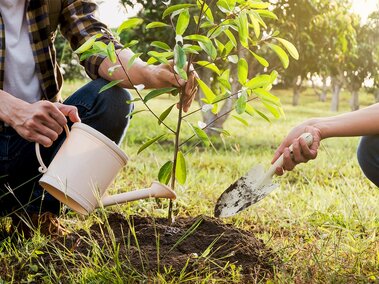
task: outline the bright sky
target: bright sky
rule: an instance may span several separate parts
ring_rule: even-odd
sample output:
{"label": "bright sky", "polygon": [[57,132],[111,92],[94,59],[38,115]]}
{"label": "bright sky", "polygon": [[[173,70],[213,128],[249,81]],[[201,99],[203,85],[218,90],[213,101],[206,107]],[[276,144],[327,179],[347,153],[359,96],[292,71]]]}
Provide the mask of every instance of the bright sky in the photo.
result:
{"label": "bright sky", "polygon": [[379,0],[353,0],[353,11],[354,11],[361,16],[363,22],[364,22],[372,11],[377,10],[379,9]]}
{"label": "bright sky", "polygon": [[[120,25],[127,17],[135,15],[138,9],[134,11],[130,10],[131,11],[126,12],[124,6],[120,5],[118,0],[104,0],[100,5],[100,16],[101,20],[111,27],[116,27]],[[379,9],[378,4],[379,6],[379,0],[352,0],[353,4],[353,11],[354,11],[361,16],[363,21],[365,21],[370,13],[376,9]]]}

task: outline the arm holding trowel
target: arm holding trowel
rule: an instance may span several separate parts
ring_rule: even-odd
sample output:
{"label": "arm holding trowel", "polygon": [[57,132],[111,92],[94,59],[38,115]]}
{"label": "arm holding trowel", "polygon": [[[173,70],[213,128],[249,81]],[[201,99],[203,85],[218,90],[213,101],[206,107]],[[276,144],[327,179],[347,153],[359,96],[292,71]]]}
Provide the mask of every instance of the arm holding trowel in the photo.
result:
{"label": "arm holding trowel", "polygon": [[[368,178],[379,187],[379,178],[377,174],[379,171],[379,104],[375,104],[366,108],[360,110],[331,117],[319,118],[310,119],[293,128],[278,148],[273,159],[274,163],[282,153],[284,157],[283,168],[277,168],[276,173],[281,176],[285,170],[291,171],[297,164],[306,162],[316,158],[319,146],[322,139],[334,137],[364,136],[360,143],[358,151],[358,159],[361,167]],[[313,134],[314,141],[310,148],[304,140],[298,136],[306,132]],[[288,147],[293,144],[293,150],[292,155]]]}

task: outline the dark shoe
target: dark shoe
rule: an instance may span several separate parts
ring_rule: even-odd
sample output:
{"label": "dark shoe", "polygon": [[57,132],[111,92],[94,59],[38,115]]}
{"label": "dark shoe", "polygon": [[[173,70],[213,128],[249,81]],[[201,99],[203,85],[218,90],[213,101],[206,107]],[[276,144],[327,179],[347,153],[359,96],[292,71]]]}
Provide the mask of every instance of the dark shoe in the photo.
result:
{"label": "dark shoe", "polygon": [[57,215],[49,212],[47,212],[40,214],[35,213],[23,214],[14,214],[11,216],[12,220],[13,231],[24,235],[25,238],[31,238],[37,229],[42,235],[55,237],[59,236],[63,236],[70,233],[67,229],[62,226],[59,219]]}

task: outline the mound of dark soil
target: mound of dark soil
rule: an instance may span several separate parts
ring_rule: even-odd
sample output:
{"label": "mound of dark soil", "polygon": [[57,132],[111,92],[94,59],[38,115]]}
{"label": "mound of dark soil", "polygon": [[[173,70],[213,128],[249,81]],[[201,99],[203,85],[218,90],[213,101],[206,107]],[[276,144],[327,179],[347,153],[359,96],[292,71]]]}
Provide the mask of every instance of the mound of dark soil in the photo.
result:
{"label": "mound of dark soil", "polygon": [[[158,270],[164,273],[164,267],[173,275],[179,275],[184,269],[186,273],[198,273],[203,270],[205,274],[212,272],[215,277],[225,277],[238,269],[243,276],[242,282],[248,282],[252,279],[261,279],[273,274],[273,266],[279,265],[278,257],[250,232],[237,229],[231,225],[225,224],[217,219],[204,216],[193,218],[179,218],[172,224],[168,224],[167,219],[155,219],[148,217],[133,216],[128,219],[119,214],[111,214],[106,224],[98,224],[91,226],[89,234],[83,230],[76,233],[51,241],[46,250],[38,259],[39,263],[53,264],[57,271],[63,273],[68,269],[72,271],[78,268],[78,263],[85,263],[87,257],[93,253],[93,243],[96,242],[108,264],[114,262],[114,249],[118,244],[118,261],[125,263],[125,267],[131,267],[136,271],[154,275]],[[55,256],[54,251],[57,247],[71,253],[71,257],[75,257],[76,261],[62,263],[61,258]]]}

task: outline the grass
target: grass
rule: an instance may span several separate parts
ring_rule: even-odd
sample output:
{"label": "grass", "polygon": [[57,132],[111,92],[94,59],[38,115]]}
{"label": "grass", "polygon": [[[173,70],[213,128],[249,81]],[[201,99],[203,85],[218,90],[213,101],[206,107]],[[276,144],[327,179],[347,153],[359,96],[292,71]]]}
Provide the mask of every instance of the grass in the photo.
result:
{"label": "grass", "polygon": [[[241,228],[252,231],[280,256],[284,264],[267,283],[379,283],[379,190],[365,179],[359,168],[355,153],[360,138],[333,138],[323,141],[317,160],[298,166],[295,170],[275,179],[281,186],[265,199],[240,214],[224,220]],[[260,163],[268,167],[277,146],[291,128],[307,118],[335,115],[329,111],[330,101],[324,103],[318,102],[311,89],[302,94],[301,106],[295,108],[290,105],[292,97],[290,91],[275,91],[284,105],[286,118],[274,121],[270,124],[258,117],[251,120],[248,128],[232,118],[228,120],[225,127],[233,136],[224,138],[224,143],[216,142],[217,151],[199,146],[185,146],[188,171],[187,183],[177,188],[178,200],[175,207],[176,214],[183,216],[212,215],[216,199],[232,182],[245,173],[254,165]],[[136,155],[141,143],[165,131],[146,111],[134,116],[122,147],[130,158],[129,164],[122,170],[110,191],[117,192],[146,187],[156,178],[160,166],[171,158],[172,144],[168,141],[153,146]],[[78,263],[79,271],[68,271],[64,278],[66,282],[89,283],[128,283],[146,281],[146,277],[126,268],[117,262],[117,246],[113,241],[108,253],[114,253],[114,265],[106,266],[102,259],[104,248],[93,247],[95,257],[86,259],[85,265]],[[0,244],[0,278],[11,282],[17,272],[13,263],[14,259],[29,265],[38,252],[38,248],[47,243],[48,239],[37,235],[32,240],[19,242],[17,246],[5,241]],[[167,215],[167,201],[158,202],[145,200],[108,208],[107,211],[163,217]],[[97,213],[84,220],[71,213],[63,219],[74,231],[88,228],[93,223],[104,219],[106,215]],[[55,275],[54,268],[41,270],[32,265],[26,282],[38,277],[47,283],[54,283],[63,276]],[[159,114],[174,102],[167,96],[151,104]],[[157,276],[147,282],[168,282],[170,271],[161,271]],[[53,248],[52,253],[69,261],[74,261],[72,254]],[[209,274],[208,278],[203,276],[192,278],[190,282],[202,283],[218,281]],[[375,102],[373,96],[361,93],[361,107]],[[341,99],[341,112],[348,111],[349,95],[344,93]],[[66,94],[77,88],[80,83],[67,83]],[[230,280],[236,282],[240,279],[237,272]],[[189,119],[195,123],[201,119],[199,115]],[[173,115],[168,117],[168,124],[174,125]],[[192,134],[187,127],[185,136]]]}

